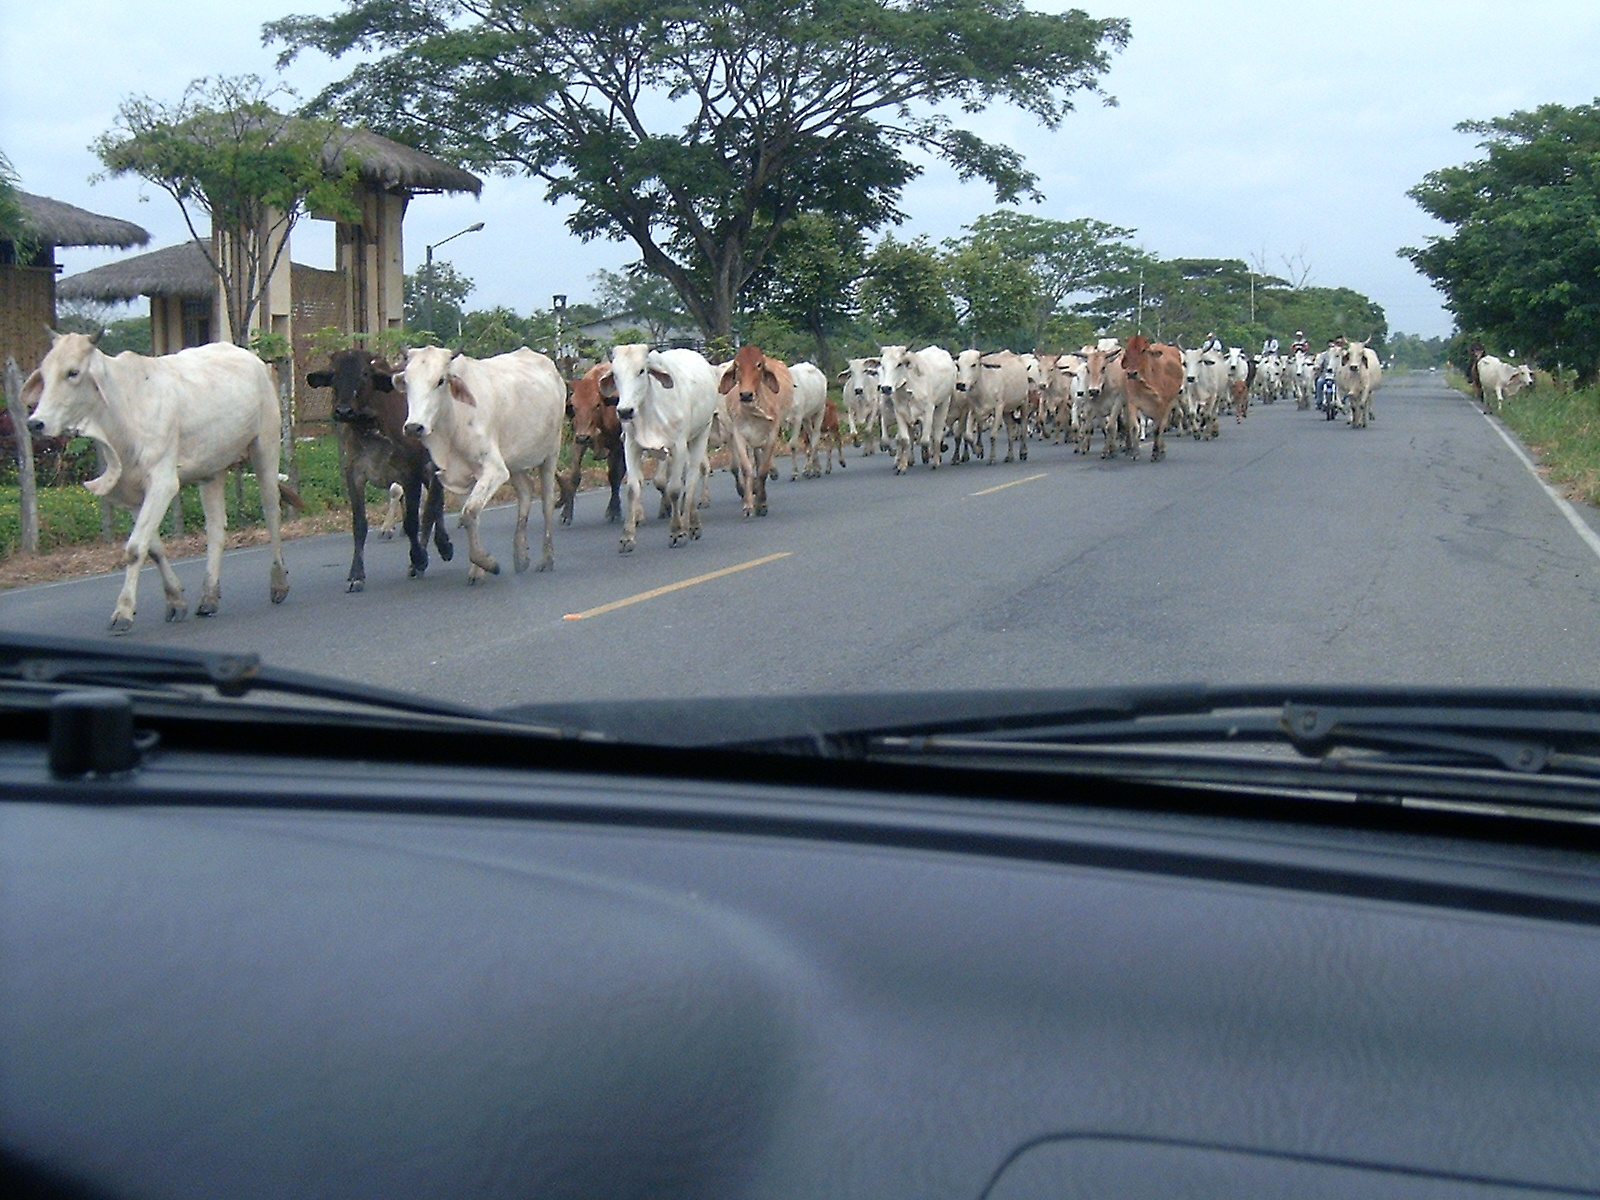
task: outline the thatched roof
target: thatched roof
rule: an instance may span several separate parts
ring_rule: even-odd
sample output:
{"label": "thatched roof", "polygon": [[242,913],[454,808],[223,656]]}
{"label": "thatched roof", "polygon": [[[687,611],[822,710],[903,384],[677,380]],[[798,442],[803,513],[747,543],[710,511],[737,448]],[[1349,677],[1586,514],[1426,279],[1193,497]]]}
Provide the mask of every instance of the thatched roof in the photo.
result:
{"label": "thatched roof", "polygon": [[368,184],[386,188],[405,188],[409,190],[480,194],[483,182],[472,174],[424,152],[364,129],[349,129],[336,134],[337,145],[328,156],[329,168],[342,170],[343,153],[346,148],[359,160],[358,175]]}
{"label": "thatched roof", "polygon": [[32,230],[41,243],[59,247],[88,246],[110,246],[122,248],[147,245],[151,237],[146,230],[134,223],[94,213],[54,199],[18,191],[17,198]]}
{"label": "thatched roof", "polygon": [[189,299],[207,299],[215,293],[216,277],[198,241],[191,240],[182,244],[123,259],[58,280],[56,287],[57,298],[109,302],[132,300],[142,296],[179,297]]}

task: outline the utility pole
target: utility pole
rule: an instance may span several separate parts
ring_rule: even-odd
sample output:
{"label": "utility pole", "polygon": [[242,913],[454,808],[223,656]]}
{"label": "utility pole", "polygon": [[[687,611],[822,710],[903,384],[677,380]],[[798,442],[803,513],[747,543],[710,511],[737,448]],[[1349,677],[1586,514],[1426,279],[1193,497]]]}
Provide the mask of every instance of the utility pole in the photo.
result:
{"label": "utility pole", "polygon": [[554,294],[552,298],[555,327],[555,338],[554,357],[559,363],[563,356],[563,338],[564,316],[567,305],[567,294]]}
{"label": "utility pole", "polygon": [[1136,321],[1136,333],[1142,334],[1143,294],[1144,287],[1143,268],[1141,267],[1139,272],[1138,293],[1138,309]]}
{"label": "utility pole", "polygon": [[439,242],[427,245],[425,249],[425,283],[423,321],[424,328],[432,332],[433,316],[434,282],[433,253],[436,248],[464,234],[480,231],[484,228],[484,222],[479,221],[443,239]]}

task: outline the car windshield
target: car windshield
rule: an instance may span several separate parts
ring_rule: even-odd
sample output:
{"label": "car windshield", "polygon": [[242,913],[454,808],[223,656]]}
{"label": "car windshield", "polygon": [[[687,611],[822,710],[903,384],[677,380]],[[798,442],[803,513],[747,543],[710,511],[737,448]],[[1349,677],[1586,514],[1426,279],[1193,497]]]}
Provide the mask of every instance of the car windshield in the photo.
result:
{"label": "car windshield", "polygon": [[1588,5],[1539,3],[1537,70],[1507,43],[1500,14],[1436,4],[1290,10],[1110,0],[1087,13],[1041,0],[653,6],[449,0],[156,0],[115,10],[67,1],[10,12],[0,92],[0,363],[8,360],[0,452],[0,629],[235,656],[444,704],[558,715],[597,701],[637,705],[657,741],[677,704],[710,697],[763,699],[782,737],[781,704],[840,694],[893,697],[1161,686],[1590,689],[1600,680],[1600,388],[1593,211],[1600,200],[1600,104],[1589,95],[1600,30]]}

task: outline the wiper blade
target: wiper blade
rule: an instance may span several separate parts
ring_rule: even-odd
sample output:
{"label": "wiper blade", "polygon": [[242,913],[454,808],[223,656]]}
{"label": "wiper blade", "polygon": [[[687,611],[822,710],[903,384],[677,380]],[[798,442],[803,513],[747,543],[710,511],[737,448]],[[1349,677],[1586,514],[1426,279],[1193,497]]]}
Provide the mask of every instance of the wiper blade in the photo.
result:
{"label": "wiper blade", "polygon": [[23,634],[0,633],[0,681],[10,680],[24,685],[108,687],[142,691],[205,687],[230,700],[263,692],[427,716],[504,723],[502,718],[472,707],[303,672],[265,666],[255,653],[222,653],[149,648]]}

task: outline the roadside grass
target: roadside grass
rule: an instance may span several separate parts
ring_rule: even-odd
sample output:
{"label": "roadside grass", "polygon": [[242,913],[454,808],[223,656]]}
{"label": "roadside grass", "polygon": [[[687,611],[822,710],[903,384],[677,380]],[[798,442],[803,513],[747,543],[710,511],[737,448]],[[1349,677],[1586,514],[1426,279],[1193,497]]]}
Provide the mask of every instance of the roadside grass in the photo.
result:
{"label": "roadside grass", "polygon": [[[1600,506],[1600,388],[1575,389],[1543,372],[1537,372],[1535,386],[1507,399],[1497,416],[1520,438],[1552,482],[1571,499]],[[1473,391],[1463,375],[1451,370],[1447,375],[1451,384],[1471,396]]]}

